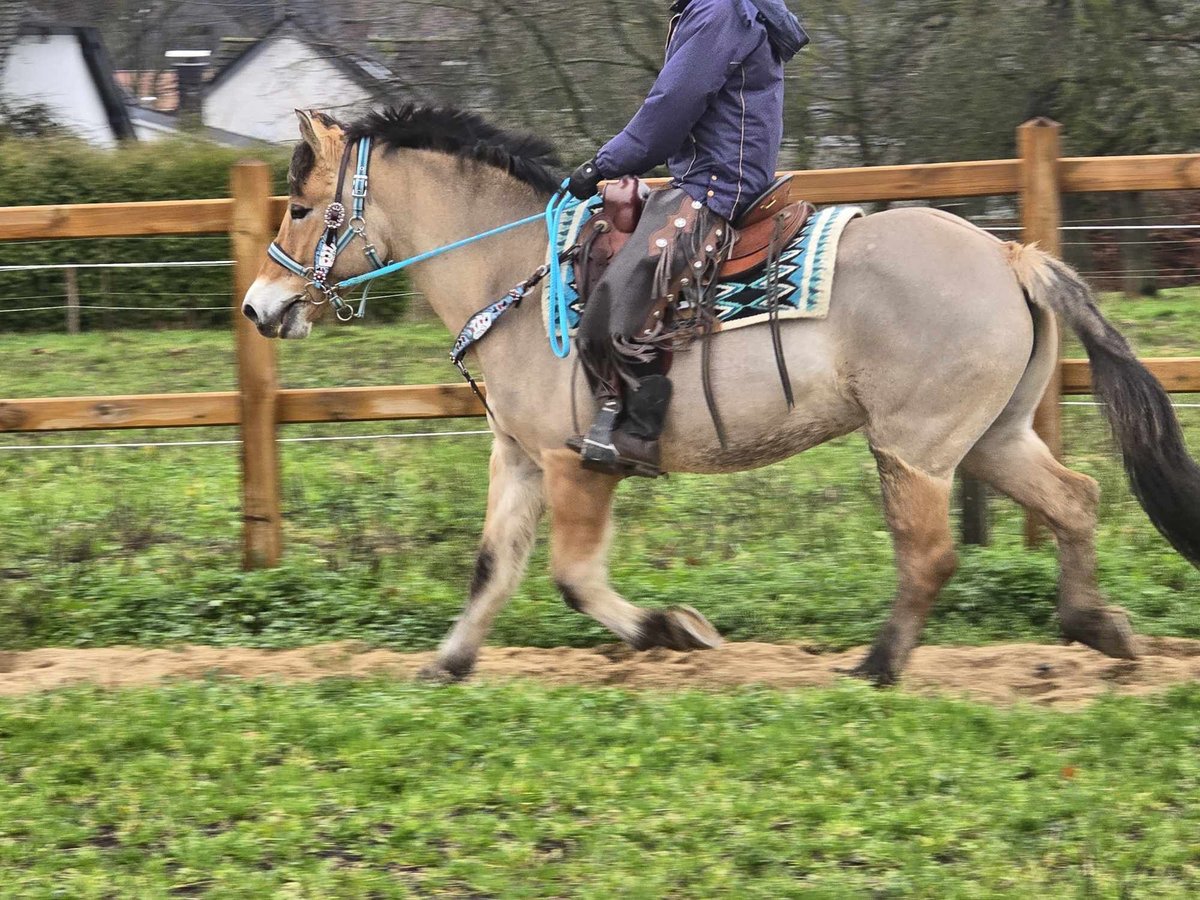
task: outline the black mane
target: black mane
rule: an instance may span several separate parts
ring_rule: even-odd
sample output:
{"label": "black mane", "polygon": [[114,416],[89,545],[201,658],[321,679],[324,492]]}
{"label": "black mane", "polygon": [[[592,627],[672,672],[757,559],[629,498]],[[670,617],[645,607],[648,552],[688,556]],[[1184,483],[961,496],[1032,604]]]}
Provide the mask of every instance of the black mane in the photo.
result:
{"label": "black mane", "polygon": [[346,128],[347,138],[352,141],[367,136],[390,148],[438,151],[493,166],[546,194],[553,193],[561,185],[560,162],[553,147],[546,141],[533,135],[508,132],[489,123],[477,114],[453,108],[406,104],[370,113]]}

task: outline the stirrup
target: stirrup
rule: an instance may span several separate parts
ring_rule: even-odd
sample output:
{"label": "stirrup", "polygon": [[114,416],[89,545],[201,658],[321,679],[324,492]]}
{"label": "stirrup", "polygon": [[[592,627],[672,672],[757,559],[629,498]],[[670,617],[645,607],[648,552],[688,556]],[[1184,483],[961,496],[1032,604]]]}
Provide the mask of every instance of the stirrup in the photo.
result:
{"label": "stirrup", "polygon": [[579,450],[585,468],[598,468],[602,470],[610,470],[618,467],[620,458],[619,453],[613,441],[613,433],[622,408],[617,400],[609,400],[603,404],[593,424],[580,443]]}

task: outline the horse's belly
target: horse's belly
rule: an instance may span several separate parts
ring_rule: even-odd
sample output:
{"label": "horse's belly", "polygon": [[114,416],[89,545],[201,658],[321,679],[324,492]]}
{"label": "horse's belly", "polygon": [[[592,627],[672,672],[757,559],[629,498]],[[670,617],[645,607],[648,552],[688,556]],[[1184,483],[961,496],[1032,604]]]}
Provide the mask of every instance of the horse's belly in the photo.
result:
{"label": "horse's belly", "polygon": [[796,406],[789,411],[766,327],[758,326],[715,336],[711,377],[716,409],[727,439],[722,447],[704,394],[698,347],[678,355],[671,376],[676,389],[663,438],[663,460],[666,471],[705,473],[732,472],[771,464],[862,427],[865,414],[838,379],[829,326],[825,321],[783,323],[788,353],[788,373]]}
{"label": "horse's belly", "polygon": [[665,441],[662,448],[665,471],[704,474],[729,473],[766,466],[783,460],[835,438],[857,430],[862,423],[841,421],[804,419],[790,418],[774,427],[754,433],[744,430],[727,436],[726,446],[722,447],[714,434],[692,441]]}

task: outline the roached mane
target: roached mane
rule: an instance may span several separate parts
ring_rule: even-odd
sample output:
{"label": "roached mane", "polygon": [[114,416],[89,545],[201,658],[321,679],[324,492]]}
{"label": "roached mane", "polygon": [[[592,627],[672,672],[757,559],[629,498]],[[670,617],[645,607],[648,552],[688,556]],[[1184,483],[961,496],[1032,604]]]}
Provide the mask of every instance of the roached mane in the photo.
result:
{"label": "roached mane", "polygon": [[552,146],[539,137],[505,131],[489,123],[477,114],[453,108],[407,104],[369,113],[345,129],[351,141],[367,136],[392,149],[433,150],[480,162],[500,169],[546,194],[552,193],[561,185],[560,162]]}

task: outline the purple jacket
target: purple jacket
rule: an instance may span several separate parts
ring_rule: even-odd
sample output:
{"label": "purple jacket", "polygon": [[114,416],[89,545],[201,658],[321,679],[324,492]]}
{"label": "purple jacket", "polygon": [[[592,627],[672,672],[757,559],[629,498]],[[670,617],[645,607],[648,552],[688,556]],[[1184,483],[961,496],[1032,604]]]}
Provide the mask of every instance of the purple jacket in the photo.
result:
{"label": "purple jacket", "polygon": [[780,0],[677,0],[663,67],[645,103],[623,131],[601,148],[594,162],[605,179],[642,173],[666,161],[674,184],[727,219],[735,219],[774,180],[782,134],[783,96],[783,65],[808,39]]}

